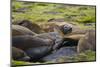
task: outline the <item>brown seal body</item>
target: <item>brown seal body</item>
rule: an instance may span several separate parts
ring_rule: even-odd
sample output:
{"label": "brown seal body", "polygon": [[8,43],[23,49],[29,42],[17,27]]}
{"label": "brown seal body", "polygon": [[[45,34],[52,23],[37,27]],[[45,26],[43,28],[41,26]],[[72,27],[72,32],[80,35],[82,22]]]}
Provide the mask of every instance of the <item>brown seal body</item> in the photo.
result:
{"label": "brown seal body", "polygon": [[34,35],[36,34],[27,28],[19,25],[12,25],[12,36],[25,35]]}
{"label": "brown seal body", "polygon": [[25,27],[38,34],[41,33],[45,32],[40,28],[40,26],[38,24],[34,23],[30,22],[32,21],[27,20],[24,20],[16,22],[17,25],[20,25]]}
{"label": "brown seal body", "polygon": [[25,50],[29,48],[37,47],[44,46],[52,46],[53,43],[52,40],[48,39],[43,39],[35,36],[29,35],[22,35],[20,36],[15,36],[12,38],[12,42],[13,46],[21,49]]}
{"label": "brown seal body", "polygon": [[38,60],[46,55],[52,51],[53,41],[50,39],[46,39],[40,38],[36,36],[28,35],[23,35],[19,36],[14,36],[12,39],[12,45],[17,48],[24,50],[31,59],[33,61],[34,61]]}
{"label": "brown seal body", "polygon": [[18,48],[14,47],[12,47],[12,58],[15,60],[26,61],[30,60],[30,57],[22,50]]}
{"label": "brown seal body", "polygon": [[80,39],[77,47],[77,51],[79,52],[83,52],[87,50],[91,50],[95,51],[96,49],[96,40],[95,31],[93,30],[91,30],[87,32],[84,37]]}

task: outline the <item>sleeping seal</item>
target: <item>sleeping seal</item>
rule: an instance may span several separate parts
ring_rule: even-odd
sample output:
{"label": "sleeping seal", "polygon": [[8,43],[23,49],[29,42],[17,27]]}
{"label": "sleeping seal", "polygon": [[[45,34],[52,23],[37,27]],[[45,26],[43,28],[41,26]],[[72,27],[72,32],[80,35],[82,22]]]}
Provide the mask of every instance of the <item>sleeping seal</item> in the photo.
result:
{"label": "sleeping seal", "polygon": [[77,48],[77,52],[80,52],[78,53],[83,52],[87,50],[91,50],[95,51],[96,49],[96,41],[95,30],[89,30],[85,35],[84,37],[79,40]]}
{"label": "sleeping seal", "polygon": [[30,60],[30,57],[22,50],[18,48],[14,47],[12,47],[12,57],[14,60],[25,61],[26,61]]}
{"label": "sleeping seal", "polygon": [[41,33],[45,32],[41,29],[43,28],[39,28],[41,27],[37,24],[35,23],[30,22],[32,21],[26,20],[22,20],[15,23],[18,25],[20,25],[25,27],[38,34]]}
{"label": "sleeping seal", "polygon": [[33,32],[27,28],[19,25],[12,25],[12,36],[25,35],[35,35],[37,34]]}
{"label": "sleeping seal", "polygon": [[22,35],[20,36],[14,36],[12,39],[12,45],[17,48],[24,50],[31,59],[33,61],[39,60],[39,59],[43,57],[49,53],[51,53],[49,52],[53,50],[51,49],[53,45],[53,41],[49,39],[45,39],[37,37],[30,35]]}

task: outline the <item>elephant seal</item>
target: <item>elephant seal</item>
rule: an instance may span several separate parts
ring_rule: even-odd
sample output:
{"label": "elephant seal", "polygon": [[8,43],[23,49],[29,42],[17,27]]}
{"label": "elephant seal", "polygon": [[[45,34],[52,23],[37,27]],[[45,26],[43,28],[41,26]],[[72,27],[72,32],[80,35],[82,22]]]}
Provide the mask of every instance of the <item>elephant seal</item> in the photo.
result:
{"label": "elephant seal", "polygon": [[12,42],[13,46],[14,46],[21,49],[25,49],[33,47],[46,46],[50,46],[51,47],[52,45],[54,50],[58,48],[63,41],[63,35],[61,31],[60,30],[56,30],[55,28],[55,32],[46,33],[35,35],[36,36],[28,35],[16,36],[12,37]]}
{"label": "elephant seal", "polygon": [[26,27],[32,31],[38,34],[41,33],[45,32],[42,30],[38,24],[34,23],[30,22],[32,21],[26,20],[22,20],[16,23],[16,24]]}
{"label": "elephant seal", "polygon": [[22,50],[18,48],[14,47],[12,47],[12,57],[14,60],[25,61],[26,61],[30,60],[30,57]]}
{"label": "elephant seal", "polygon": [[80,39],[78,43],[77,50],[77,52],[80,52],[78,53],[83,52],[87,50],[91,50],[95,51],[96,49],[96,39],[95,30],[89,30],[85,35],[85,36]]}
{"label": "elephant seal", "polygon": [[[46,39],[47,38],[48,40],[48,38],[52,40],[53,40],[54,44],[53,46],[53,50],[56,50],[60,47],[64,40],[64,34],[63,33],[57,25],[56,27],[55,25],[54,30],[53,32],[45,33],[37,35],[35,36]],[[68,28],[67,32],[71,31],[69,29],[71,28]]]}
{"label": "elephant seal", "polygon": [[69,57],[74,56],[77,54],[76,47],[61,47],[60,49],[55,52],[52,53],[48,55],[43,58],[42,57],[42,61],[46,62],[50,61],[49,62],[51,61],[55,61],[56,63],[58,58],[59,60],[61,57],[65,57],[65,56]]}
{"label": "elephant seal", "polygon": [[53,43],[52,40],[48,39],[38,38],[40,37],[29,35],[19,35],[21,36],[16,36],[12,37],[12,45],[15,47],[25,50],[31,48],[35,47],[34,48],[36,47],[47,46],[51,47],[50,46],[52,47]]}
{"label": "elephant seal", "polygon": [[31,59],[32,61],[36,61],[43,57],[52,51],[53,41],[49,39],[45,39],[34,36],[30,35],[23,35],[19,36],[14,36],[12,39],[12,45],[17,48],[24,50]]}
{"label": "elephant seal", "polygon": [[40,26],[46,33],[50,32],[54,32],[54,27],[57,26],[59,26],[54,23],[41,23]]}
{"label": "elephant seal", "polygon": [[59,27],[55,27],[54,30],[54,32],[44,33],[33,36],[31,35],[25,35],[15,36],[12,38],[12,42],[13,46],[21,49],[25,51],[32,59],[36,60],[46,55],[48,55],[46,54],[53,50],[55,51],[56,50],[60,47],[63,42],[63,33],[57,28]]}
{"label": "elephant seal", "polygon": [[12,25],[12,36],[25,35],[35,35],[37,34],[33,32],[27,28],[19,25]]}
{"label": "elephant seal", "polygon": [[31,59],[30,61],[42,61],[40,59],[49,54],[50,52],[51,54],[51,47],[45,46],[39,46],[41,47],[36,47],[30,48],[26,50],[25,51]]}
{"label": "elephant seal", "polygon": [[53,32],[55,27],[58,26],[56,27],[60,27],[58,28],[64,33],[62,34],[67,34],[71,32],[72,32],[72,26],[67,24],[61,25],[59,25],[55,23],[48,23],[44,24],[40,24],[41,28],[46,32]]}

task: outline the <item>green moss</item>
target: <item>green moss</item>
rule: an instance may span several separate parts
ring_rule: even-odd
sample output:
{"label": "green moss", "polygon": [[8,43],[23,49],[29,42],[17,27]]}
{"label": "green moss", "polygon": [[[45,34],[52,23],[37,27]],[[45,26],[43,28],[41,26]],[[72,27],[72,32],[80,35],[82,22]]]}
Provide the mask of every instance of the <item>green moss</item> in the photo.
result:
{"label": "green moss", "polygon": [[75,21],[82,23],[92,23],[96,22],[96,20],[94,16],[93,17],[91,16],[85,16],[81,17],[81,16]]}
{"label": "green moss", "polygon": [[43,64],[39,62],[30,62],[20,61],[12,60],[12,65],[13,67],[18,66],[18,67],[24,65],[30,65],[39,64]]}
{"label": "green moss", "polygon": [[12,66],[24,65],[31,64],[29,62],[19,61],[12,60]]}
{"label": "green moss", "polygon": [[[34,3],[18,2],[14,0],[12,3],[12,16],[14,17],[13,21],[21,20],[26,19],[32,21],[34,23],[46,23],[49,19],[56,18],[54,19],[65,18],[63,19],[67,22],[70,21],[68,22],[73,22],[79,26],[83,29],[94,29],[95,27],[95,25],[91,26],[84,26],[85,23],[94,23],[96,22],[95,7],[93,6],[80,6],[70,5],[58,4],[38,3]],[[65,56],[60,58],[56,60],[56,62],[55,61],[51,61],[43,63],[38,63],[40,62],[34,63],[20,61],[17,61],[13,60],[12,63],[13,67],[15,65],[19,65],[34,64],[43,64],[50,63],[66,62],[72,62],[87,61],[95,61],[96,59],[95,52],[93,51],[86,51],[85,53],[81,53],[73,57],[65,57]],[[16,10],[20,8],[27,8],[29,9],[25,12],[23,13],[13,12]],[[52,13],[53,12],[55,12],[55,14]],[[50,13],[48,13],[48,12],[52,12]]]}
{"label": "green moss", "polygon": [[[74,6],[70,5],[56,4],[41,3],[33,3],[23,4],[26,2],[15,2],[15,0],[12,4],[12,7],[14,7],[13,10],[16,10],[20,8],[28,8],[28,11],[24,12],[26,13],[21,13],[13,12],[12,16],[13,15],[15,19],[14,20],[24,19],[28,19],[33,21],[34,22],[47,22],[49,19],[54,18],[59,18],[57,19],[61,18],[64,18],[64,20],[69,21],[71,21],[76,22],[76,21],[80,23],[82,22],[83,23],[91,22],[95,22],[95,7],[91,6],[92,7],[88,6]],[[59,14],[51,14],[53,12],[57,13],[56,12]],[[50,15],[48,12],[51,12]],[[45,13],[46,12],[48,13]]]}

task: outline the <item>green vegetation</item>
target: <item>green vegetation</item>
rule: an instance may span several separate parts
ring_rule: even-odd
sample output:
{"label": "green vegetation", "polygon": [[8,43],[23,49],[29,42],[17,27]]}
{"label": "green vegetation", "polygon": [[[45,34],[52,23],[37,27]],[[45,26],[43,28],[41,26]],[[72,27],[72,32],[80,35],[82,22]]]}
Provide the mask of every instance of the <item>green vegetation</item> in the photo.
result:
{"label": "green vegetation", "polygon": [[[95,29],[96,18],[94,17],[96,17],[95,10],[95,6],[84,6],[72,5],[58,4],[42,3],[38,3],[32,2],[34,3],[28,2],[19,2],[13,1],[12,4],[12,17],[13,17],[12,21],[16,21],[26,19],[32,21],[34,23],[44,23],[49,22],[47,21],[53,18],[56,19],[62,19],[66,22],[73,22],[80,26],[81,28],[88,29],[90,28]],[[42,63],[41,64],[50,63],[65,62],[72,62],[87,61],[93,61],[97,60],[95,58],[95,52],[91,51],[86,51],[88,52],[78,54],[77,56],[73,57],[61,57],[61,58],[56,61],[58,62],[53,61]],[[33,64],[39,64],[41,63],[32,63],[20,61],[14,61],[13,59],[12,64],[14,65],[18,65]],[[86,25],[83,25],[87,23],[94,23],[93,26],[84,26]]]}
{"label": "green vegetation", "polygon": [[30,62],[20,61],[12,60],[12,66],[16,66],[25,65],[36,64],[41,64],[39,62],[35,62],[35,63]]}
{"label": "green vegetation", "polygon": [[18,65],[22,65],[31,64],[28,62],[20,61],[16,61],[12,60],[12,66]]}
{"label": "green vegetation", "polygon": [[25,19],[32,20],[30,21],[37,22],[47,22],[48,20],[53,18],[58,19],[62,18],[66,21],[80,22],[83,23],[91,23],[96,22],[95,15],[95,7],[93,6],[82,6],[72,5],[58,4],[42,3],[32,3],[28,2],[30,3],[22,2],[15,2],[15,0],[12,4],[13,9],[12,7],[13,14],[12,12],[12,14],[15,19],[13,20]]}

